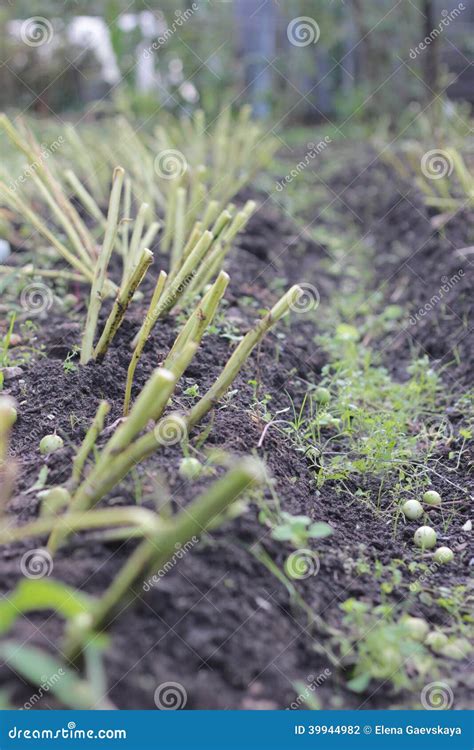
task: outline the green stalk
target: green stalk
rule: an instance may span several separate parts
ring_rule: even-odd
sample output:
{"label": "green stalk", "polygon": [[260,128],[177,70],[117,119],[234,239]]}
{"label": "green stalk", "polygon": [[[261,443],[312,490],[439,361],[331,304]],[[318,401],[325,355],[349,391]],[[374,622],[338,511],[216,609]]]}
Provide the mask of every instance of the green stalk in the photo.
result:
{"label": "green stalk", "polygon": [[54,530],[62,534],[67,534],[81,530],[109,527],[126,526],[132,526],[141,530],[142,536],[148,535],[152,530],[159,531],[165,527],[165,523],[157,517],[156,513],[145,508],[134,506],[128,507],[107,508],[77,513],[68,513],[58,518],[54,516],[45,516],[18,527],[0,526],[0,545],[11,543],[45,535]]}
{"label": "green stalk", "polygon": [[[161,569],[173,556],[178,548],[183,547],[195,537],[201,536],[207,529],[214,526],[217,518],[247,490],[264,481],[264,471],[260,462],[248,458],[241,460],[223,477],[212,484],[209,489],[176,516],[174,520],[168,523],[166,530],[161,531],[142,542],[124,565],[98,604],[93,614],[91,631],[96,633],[107,627],[118,607],[124,604],[128,605],[140,595],[134,592],[134,587],[142,583],[145,576]],[[65,652],[70,660],[74,660],[79,654],[81,644],[73,636],[66,645]]]}
{"label": "green stalk", "polygon": [[181,265],[195,246],[199,240],[202,235],[203,227],[202,222],[195,222],[188,239],[183,249],[181,260]]}
{"label": "green stalk", "polygon": [[75,173],[71,169],[67,169],[64,173],[65,178],[74,192],[88,212],[90,216],[96,220],[100,226],[105,227],[106,223],[106,218],[92,195],[88,192]]}
{"label": "green stalk", "polygon": [[30,143],[24,139],[4,114],[0,115],[0,128],[3,128],[9,138],[22,153],[26,156],[30,163],[35,164],[37,172],[42,181],[52,193],[58,205],[68,217],[74,226],[81,239],[90,258],[94,258],[94,247],[87,229],[79,215],[68,199],[59,183],[55,178],[44,162],[42,158],[40,147],[36,140],[30,131],[27,131]]}
{"label": "green stalk", "polygon": [[[97,489],[101,484],[102,478],[107,476],[116,457],[120,457],[130,443],[147,424],[151,420],[156,420],[161,416],[176,385],[176,380],[171,372],[160,367],[151,376],[135,402],[129,416],[118,427],[102,451],[95,466],[85,480],[78,489],[70,504],[69,513],[81,512],[86,510],[92,506]],[[53,554],[64,541],[64,536],[55,527],[48,542],[48,549]]]}
{"label": "green stalk", "polygon": [[105,400],[100,402],[99,406],[93,421],[87,432],[83,442],[73,461],[73,468],[71,481],[74,488],[79,484],[85,463],[90,453],[93,449],[96,443],[97,438],[103,430],[105,418],[110,410],[110,404]]}
{"label": "green stalk", "polygon": [[114,170],[112,189],[110,198],[106,229],[103,244],[97,261],[92,285],[85,330],[82,343],[81,356],[81,364],[85,364],[92,358],[94,339],[101,305],[106,273],[115,241],[119,215],[121,194],[124,177],[124,171],[120,166]]}
{"label": "green stalk", "polygon": [[[130,178],[126,177],[124,185],[124,216],[121,223],[122,256],[123,269],[122,280],[122,284],[125,280],[127,271],[127,260],[129,252],[129,231],[131,220],[132,187]],[[149,246],[149,243],[144,243],[145,248]]]}
{"label": "green stalk", "polygon": [[146,203],[141,203],[137,216],[135,220],[131,239],[130,246],[125,265],[127,270],[126,273],[128,274],[130,268],[134,267],[140,248],[140,243],[142,238],[146,216],[149,210],[149,205]]}
{"label": "green stalk", "polygon": [[232,216],[230,212],[226,209],[224,209],[217,218],[211,230],[215,238],[219,238],[222,233],[232,220]]}
{"label": "green stalk", "polygon": [[144,428],[150,420],[158,419],[165,407],[176,385],[176,379],[171,371],[164,368],[157,368],[150,377],[134,403],[129,415],[119,426],[105,447],[98,461],[98,466],[103,467],[106,463],[106,459],[123,451]]}
{"label": "green stalk", "polygon": [[227,254],[236,235],[244,229],[256,205],[254,201],[248,201],[245,206],[233,219],[229,226],[223,231],[221,240],[213,246],[206,260],[206,264],[202,264],[187,290],[187,295],[191,296],[195,294],[206,285],[221,268]]}
{"label": "green stalk", "polygon": [[281,317],[288,313],[291,308],[297,301],[302,293],[301,287],[294,285],[288,291],[260,321],[248,332],[232,354],[221,374],[207,392],[191,410],[188,417],[188,422],[190,426],[196,425],[208,411],[210,411],[232,383],[255,346],[262,340],[265,335]]}
{"label": "green stalk", "polygon": [[157,233],[161,226],[160,222],[153,222],[146,231],[141,244],[145,247],[151,247]]}
{"label": "green stalk", "polygon": [[[214,238],[210,232],[206,231],[200,239],[186,260],[181,268],[171,280],[168,279],[168,284],[164,294],[155,309],[151,314],[151,326],[149,326],[150,333],[159,317],[166,314],[183,294],[193,275],[211,245]],[[145,328],[145,322],[131,344],[136,347],[139,340],[143,337]]]}
{"label": "green stalk", "polygon": [[185,233],[186,192],[185,188],[181,187],[177,189],[176,197],[176,201],[174,223],[175,224],[170,266],[171,274],[179,264],[183,249]]}
{"label": "green stalk", "polygon": [[216,200],[211,200],[208,204],[203,218],[202,219],[202,225],[203,229],[208,229],[211,224],[214,223],[217,217],[219,209],[219,202]]}
{"label": "green stalk", "polygon": [[69,142],[73,149],[77,163],[85,166],[84,171],[95,195],[99,203],[104,200],[104,191],[100,181],[97,176],[94,162],[90,155],[90,150],[84,142],[73,125],[69,123],[64,128],[66,136],[69,140]]}
{"label": "green stalk", "polygon": [[165,219],[165,227],[161,242],[161,244],[163,251],[168,251],[170,246],[172,236],[175,224],[176,203],[177,199],[177,193],[179,186],[179,180],[176,179],[171,181],[172,182],[168,197]]}
{"label": "green stalk", "polygon": [[138,262],[124,286],[119,291],[110,314],[104,327],[103,332],[95,349],[93,355],[96,359],[104,357],[114,337],[122,322],[128,307],[138,287],[142,281],[147,271],[153,260],[153,255],[148,249],[144,249]]}
{"label": "green stalk", "polygon": [[167,275],[164,271],[161,271],[142,327],[139,332],[138,339],[134,349],[127,373],[127,377],[124,400],[124,416],[128,415],[131,399],[131,392],[135,370],[149,335],[153,326],[153,320],[154,312],[157,308],[165,286]]}
{"label": "green stalk", "polygon": [[[276,304],[269,313],[256,324],[252,330],[248,332],[228,361],[223,371],[214,384],[184,418],[174,414],[176,431],[187,432],[201,420],[215,405],[232,383],[253,349],[280,318],[284,316],[296,302],[302,292],[301,287],[293,286]],[[151,455],[160,447],[167,444],[165,430],[160,428],[165,420],[171,421],[171,415],[160,420],[153,431],[146,433],[131,444],[109,463],[96,484],[86,493],[89,506],[97,502],[119,482],[129,472],[131,468]]]}
{"label": "green stalk", "polygon": [[2,182],[0,182],[0,195],[11,208],[29,222],[58,252],[71,266],[81,273],[84,278],[90,282],[93,280],[93,273],[85,263],[77,257],[61,242],[56,237],[49,229],[36,212],[32,210],[22,198],[17,194],[13,195],[7,186]]}
{"label": "green stalk", "polygon": [[215,315],[218,306],[225,292],[229,282],[229,277],[227,273],[221,272],[215,282],[202,299],[178,335],[164,363],[164,367],[170,367],[174,359],[189,341],[199,344],[205,331],[212,321]]}
{"label": "green stalk", "polygon": [[84,277],[80,275],[60,269],[40,269],[35,267],[31,264],[28,264],[23,267],[0,265],[0,273],[13,273],[25,276],[42,276],[46,278],[58,278],[81,283],[85,282]]}

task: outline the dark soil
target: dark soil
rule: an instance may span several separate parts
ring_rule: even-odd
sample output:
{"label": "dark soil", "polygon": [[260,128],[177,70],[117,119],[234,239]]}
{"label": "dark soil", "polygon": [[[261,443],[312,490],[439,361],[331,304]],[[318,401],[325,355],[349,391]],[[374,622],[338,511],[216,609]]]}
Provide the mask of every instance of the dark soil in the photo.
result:
{"label": "dark soil", "polygon": [[[321,492],[315,489],[308,460],[277,429],[269,429],[261,453],[266,459],[283,510],[332,523],[335,535],[316,544],[321,564],[318,575],[294,584],[317,618],[312,623],[278,580],[252,553],[259,545],[281,568],[291,548],[271,539],[267,529],[259,523],[256,506],[208,536],[148,592],[114,621],[105,662],[111,701],[120,709],[155,709],[154,690],[168,680],[182,684],[187,692],[189,709],[286,708],[298,693],[295,684],[330,671],[316,693],[324,708],[381,708],[417,705],[417,696],[393,695],[387,685],[359,697],[345,687],[349,674],[334,666],[329,655],[332,628],[341,627],[340,603],[351,596],[380,604],[380,581],[348,572],[346,563],[363,549],[369,558],[387,564],[404,556],[404,544],[411,539],[413,523],[405,525],[396,539],[370,508],[351,502],[328,483]],[[453,251],[472,243],[467,216],[458,215],[442,236],[434,229],[421,200],[379,165],[357,177],[360,167],[350,167],[334,179],[334,188],[360,217],[362,233],[371,233],[376,249],[376,286],[383,285],[385,301],[405,305],[410,316],[423,306],[447,278],[462,268],[465,273],[444,301],[414,325],[408,325],[390,341],[375,342],[392,371],[401,373],[415,346],[428,354],[435,367],[457,361],[443,373],[447,381],[465,389],[472,371],[473,354],[470,288],[473,284],[472,263]],[[125,322],[104,362],[64,372],[63,361],[80,336],[80,324],[54,307],[40,323],[39,339],[47,354],[23,366],[23,375],[7,382],[7,389],[19,402],[19,418],[13,433],[12,451],[19,468],[18,483],[8,511],[21,523],[38,515],[36,492],[28,493],[45,462],[49,469],[48,484],[62,483],[69,477],[72,458],[102,398],[112,405],[108,425],[120,417],[130,342],[141,320],[138,310]],[[327,357],[314,342],[318,329],[317,316],[293,315],[290,324],[281,324],[257,350],[235,383],[236,395],[214,414],[212,429],[206,443],[235,454],[255,453],[265,422],[251,406],[255,390],[249,380],[259,381],[258,399],[270,394],[272,413],[302,399],[308,383],[317,383]],[[302,280],[317,285],[323,301],[338,293],[339,276],[320,270],[329,256],[267,201],[253,219],[231,258],[227,314],[234,327],[244,333],[261,307],[268,307],[277,297],[275,280],[284,278],[286,286]],[[78,535],[55,557],[53,577],[99,598],[133,548],[134,542],[104,543],[92,532]],[[175,507],[186,505],[210,480],[202,479],[193,488],[176,473],[181,451],[177,445],[154,456],[138,469],[144,504],[152,508],[155,498],[170,495]],[[234,344],[225,337],[210,334],[181,382],[174,405],[182,407],[193,401],[183,390],[197,382],[202,394],[219,373]],[[9,637],[53,651],[61,648],[62,623],[55,616],[37,613],[19,620]],[[157,325],[138,369],[135,386],[138,390],[169,349],[177,325],[170,319]],[[39,539],[2,548],[0,592],[6,596],[21,578],[20,559],[27,550],[45,543]],[[470,555],[462,546],[457,567],[433,575],[432,586],[464,584]],[[27,701],[33,690],[3,665],[0,678],[17,707]],[[38,454],[39,438],[55,430],[64,438],[65,449],[45,459]],[[104,501],[109,505],[135,502],[135,483],[127,479]],[[456,708],[467,707],[467,666],[457,664]],[[474,484],[466,463],[455,481],[473,491]],[[443,543],[453,546],[465,545],[466,538],[448,531]],[[36,707],[58,707],[50,693]],[[412,613],[430,617],[430,606]],[[403,591],[393,591],[394,601],[403,598]]]}

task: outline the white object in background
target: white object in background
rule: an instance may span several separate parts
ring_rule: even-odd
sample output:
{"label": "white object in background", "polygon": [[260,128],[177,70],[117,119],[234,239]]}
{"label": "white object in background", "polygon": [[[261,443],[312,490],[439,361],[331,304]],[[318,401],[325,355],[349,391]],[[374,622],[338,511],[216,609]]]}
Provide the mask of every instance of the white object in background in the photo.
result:
{"label": "white object in background", "polygon": [[7,240],[1,239],[0,240],[0,263],[2,263],[7,260],[7,259],[11,253],[11,248],[10,244]]}

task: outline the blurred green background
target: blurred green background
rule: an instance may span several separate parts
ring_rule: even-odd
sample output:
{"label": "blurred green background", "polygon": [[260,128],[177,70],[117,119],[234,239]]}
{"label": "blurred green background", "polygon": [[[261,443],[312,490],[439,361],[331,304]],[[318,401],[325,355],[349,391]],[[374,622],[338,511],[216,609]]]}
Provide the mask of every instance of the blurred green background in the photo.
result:
{"label": "blurred green background", "polygon": [[[320,0],[197,0],[130,2],[123,0],[49,0],[32,4],[30,0],[14,0],[0,8],[0,107],[56,116],[86,108],[93,116],[114,108],[129,109],[144,117],[164,108],[176,113],[200,106],[212,115],[227,101],[250,102],[257,116],[270,116],[280,123],[369,121],[381,117],[392,123],[410,109],[423,107],[445,89],[450,98],[474,101],[473,55],[474,1],[448,2],[433,0]],[[303,18],[314,39],[289,39],[292,21]],[[417,48],[430,33],[430,42],[421,50]]]}

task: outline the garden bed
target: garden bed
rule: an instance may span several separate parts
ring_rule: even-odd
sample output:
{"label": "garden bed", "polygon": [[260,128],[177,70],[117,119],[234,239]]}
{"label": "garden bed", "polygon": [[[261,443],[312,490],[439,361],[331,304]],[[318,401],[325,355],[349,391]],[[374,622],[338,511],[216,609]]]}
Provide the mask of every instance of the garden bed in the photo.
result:
{"label": "garden bed", "polygon": [[[456,502],[452,522],[443,527],[441,511],[431,511],[432,522],[440,528],[440,541],[455,551],[455,562],[429,574],[430,599],[416,597],[403,587],[413,579],[406,570],[389,590],[393,561],[413,558],[412,535],[418,523],[400,521],[394,530],[382,495],[380,509],[356,500],[358,479],[341,486],[335,479],[316,486],[314,457],[277,425],[268,428],[259,447],[269,416],[300,405],[309,387],[319,384],[330,356],[318,338],[334,299],[367,283],[361,260],[344,272],[331,263],[332,254],[264,198],[229,260],[230,286],[226,294],[228,323],[217,322],[177,387],[175,403],[185,406],[193,404],[192,387],[203,394],[221,370],[236,337],[247,331],[261,309],[272,306],[280,290],[301,282],[318,287],[320,311],[294,315],[271,333],[253,354],[232,388],[232,394],[212,413],[212,428],[199,450],[214,448],[234,454],[256,453],[265,459],[282,511],[331,524],[333,535],[310,543],[319,555],[318,575],[290,582],[291,590],[262,562],[262,552],[282,571],[291,547],[273,538],[251,496],[246,511],[205,537],[113,622],[105,661],[109,698],[119,709],[155,709],[155,688],[166,682],[180,683],[187,693],[187,709],[278,709],[307,706],[311,696],[324,708],[419,708],[421,691],[375,679],[361,694],[348,689],[354,666],[348,657],[341,660],[342,640],[347,631],[340,604],[352,598],[366,602],[370,610],[383,602],[437,625],[450,626],[467,604],[466,582],[469,569],[468,531],[463,531],[473,493],[472,454],[463,449],[456,469],[467,414],[460,403],[472,372],[472,261],[454,251],[471,244],[466,214],[458,214],[440,235],[423,203],[385,167],[372,167],[359,177],[360,163],[332,176],[331,185],[360,219],[358,230],[372,248],[373,273],[366,290],[369,301],[375,289],[382,290],[384,303],[402,307],[403,325],[368,334],[364,339],[397,382],[408,379],[406,368],[417,350],[427,355],[443,384],[433,418],[451,424],[450,439],[436,439],[426,464],[438,493]],[[144,313],[138,306],[123,324],[104,362],[64,369],[64,361],[80,338],[80,307],[68,317],[56,305],[37,321],[34,346],[47,356],[33,358],[5,387],[19,403],[19,419],[13,430],[12,450],[19,467],[17,488],[8,510],[22,523],[36,516],[38,501],[31,489],[46,463],[49,483],[60,484],[70,475],[71,461],[102,398],[111,402],[108,426],[120,417],[131,342]],[[92,531],[77,534],[55,555],[53,577],[99,598],[133,548],[133,541],[105,543]],[[158,497],[171,498],[172,507],[185,506],[209,480],[183,481],[177,471],[182,451],[177,444],[149,459],[104,500],[109,506],[138,502],[151,508]],[[36,613],[18,621],[11,634],[16,640],[52,651],[60,648],[61,622],[55,616]],[[170,348],[176,327],[170,318],[158,323],[147,344],[136,376],[137,392]],[[469,663],[438,657],[435,672],[424,676],[449,680],[455,697],[455,708],[467,707]],[[19,560],[35,542],[2,547],[0,592],[5,596],[21,578]],[[15,707],[24,705],[32,689],[4,666],[0,674]],[[37,450],[41,435],[55,431],[64,439],[65,448],[45,459]],[[444,281],[459,276],[446,298],[410,324]],[[456,615],[436,604],[440,589],[459,590],[462,600]],[[365,476],[362,487],[375,501],[380,491],[380,476]],[[345,231],[344,204],[335,204],[341,231]],[[354,310],[352,323],[363,328],[365,311]],[[48,693],[35,708],[58,706]],[[383,567],[379,579],[371,573],[375,560]],[[383,313],[375,295],[370,315]],[[321,207],[315,205],[305,218],[311,222]],[[366,573],[356,562],[362,558],[370,566]]]}

